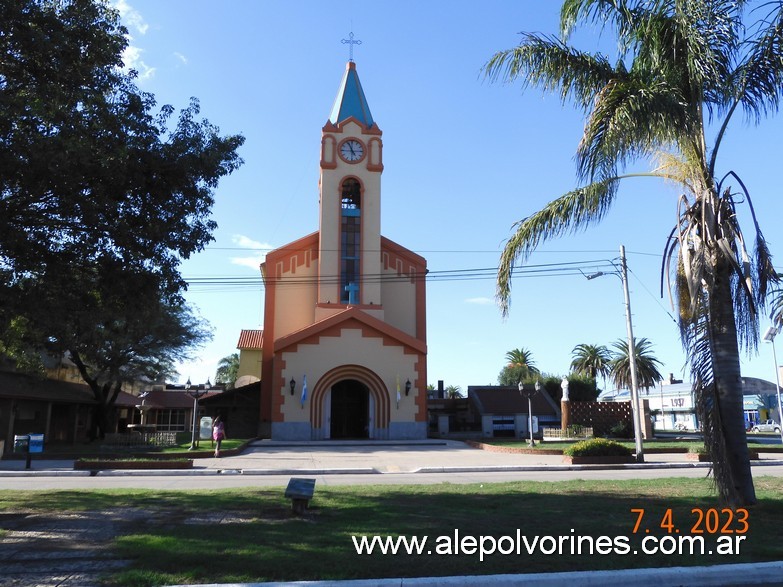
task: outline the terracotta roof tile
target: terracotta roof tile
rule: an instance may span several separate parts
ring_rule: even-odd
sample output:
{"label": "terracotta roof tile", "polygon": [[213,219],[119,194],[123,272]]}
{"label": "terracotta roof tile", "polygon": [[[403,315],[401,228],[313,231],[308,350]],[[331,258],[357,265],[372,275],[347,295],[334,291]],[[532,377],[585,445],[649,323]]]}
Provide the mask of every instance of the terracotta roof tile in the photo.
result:
{"label": "terracotta roof tile", "polygon": [[263,345],[263,330],[242,330],[237,345],[237,349],[262,349]]}

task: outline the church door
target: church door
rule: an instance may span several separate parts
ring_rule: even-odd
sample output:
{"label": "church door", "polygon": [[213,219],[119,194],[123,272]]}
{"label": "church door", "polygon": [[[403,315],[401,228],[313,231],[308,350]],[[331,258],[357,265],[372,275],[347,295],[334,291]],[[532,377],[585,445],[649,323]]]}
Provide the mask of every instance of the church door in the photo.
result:
{"label": "church door", "polygon": [[354,380],[343,380],[334,385],[331,390],[331,415],[330,438],[335,439],[369,438],[369,389],[363,384]]}

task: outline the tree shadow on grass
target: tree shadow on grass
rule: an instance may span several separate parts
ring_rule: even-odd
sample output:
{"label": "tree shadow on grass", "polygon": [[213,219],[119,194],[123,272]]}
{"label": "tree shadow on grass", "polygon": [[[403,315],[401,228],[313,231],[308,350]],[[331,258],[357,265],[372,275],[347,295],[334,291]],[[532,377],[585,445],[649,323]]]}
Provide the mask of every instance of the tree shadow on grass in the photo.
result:
{"label": "tree shadow on grass", "polygon": [[[301,519],[292,515],[281,491],[216,492],[213,501],[189,498],[182,494],[162,497],[156,504],[160,512],[170,511],[170,523],[134,530],[116,540],[120,555],[134,558],[134,570],[203,582],[337,579],[496,574],[720,564],[783,559],[776,522],[783,518],[783,493],[778,479],[760,478],[756,480],[760,503],[749,511],[747,533],[737,534],[745,525],[720,510],[706,480],[664,479],[653,481],[588,481],[387,487],[318,488],[310,509]],[[357,554],[351,537],[428,537],[420,554],[407,554],[402,547],[396,554]],[[650,549],[658,539],[669,550],[680,536],[691,535],[700,515],[715,508],[709,523],[701,520],[706,553],[690,554],[690,546],[685,544],[686,554],[645,554],[640,550],[643,538]],[[187,516],[203,511],[222,512],[223,523],[188,523]],[[734,550],[740,535],[739,554],[719,555],[715,551],[721,531]],[[485,549],[494,545],[509,554],[478,554],[483,535]],[[640,509],[645,511],[635,535],[634,531]],[[129,574],[117,584],[133,584]]]}

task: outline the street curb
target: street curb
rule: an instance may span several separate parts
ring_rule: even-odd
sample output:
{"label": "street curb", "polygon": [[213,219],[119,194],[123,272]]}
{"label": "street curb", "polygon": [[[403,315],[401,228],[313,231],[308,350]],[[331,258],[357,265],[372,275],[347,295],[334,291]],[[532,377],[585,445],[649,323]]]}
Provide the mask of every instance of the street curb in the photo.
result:
{"label": "street curb", "polygon": [[386,474],[374,468],[340,468],[326,469],[322,468],[320,469],[241,469],[241,475],[336,475],[359,474]]}
{"label": "street curb", "polygon": [[[214,584],[204,584],[199,587],[414,587],[458,587],[474,585],[489,585],[497,587],[515,587],[521,585],[528,587],[602,587],[608,585],[621,585],[625,587],[648,587],[653,584],[659,587],[675,586],[702,587],[736,585],[780,585],[780,578],[783,574],[783,560],[763,563],[749,563],[718,565],[703,567],[679,567],[630,569],[606,571],[583,571],[552,573],[490,575],[379,579],[334,581],[310,581]],[[181,585],[172,587],[196,587],[195,585]]]}
{"label": "street curb", "polygon": [[[575,471],[666,469],[710,469],[712,463],[688,462],[676,463],[636,463],[621,465],[514,465],[447,467],[424,467],[407,471],[383,471],[376,468],[350,468],[282,469],[204,468],[163,470],[145,469],[64,470],[0,470],[0,478],[7,477],[38,476],[42,477],[123,476],[205,476],[218,475],[275,476],[298,475],[385,475],[408,474],[489,473],[520,472]],[[783,460],[752,462],[752,467],[778,466],[783,465]]]}
{"label": "street curb", "polygon": [[106,469],[89,471],[75,470],[32,470],[0,471],[0,477],[43,476],[199,476],[234,474],[252,476],[317,475],[374,475],[459,473],[532,472],[580,470],[644,469],[709,468],[709,463],[663,463],[661,464],[636,464],[623,466],[613,465],[536,465],[532,466],[518,465],[447,467],[424,467],[407,471],[382,471],[375,468],[363,468],[273,469],[251,469],[233,468],[221,469],[209,468],[160,470],[152,469]]}

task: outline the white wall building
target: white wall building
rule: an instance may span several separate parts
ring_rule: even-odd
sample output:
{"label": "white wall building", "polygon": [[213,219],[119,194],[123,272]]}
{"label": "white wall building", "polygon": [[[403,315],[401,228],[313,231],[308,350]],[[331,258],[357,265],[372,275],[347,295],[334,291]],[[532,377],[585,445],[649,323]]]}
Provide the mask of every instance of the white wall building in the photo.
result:
{"label": "white wall building", "polygon": [[[696,430],[700,427],[695,412],[695,403],[692,391],[692,384],[676,380],[671,375],[655,388],[638,392],[641,399],[648,400],[655,430]],[[776,384],[758,378],[744,377],[742,380],[743,388],[745,419],[748,425],[770,418],[779,420],[776,397]],[[613,390],[601,393],[598,401],[628,401],[631,393],[627,390]]]}

